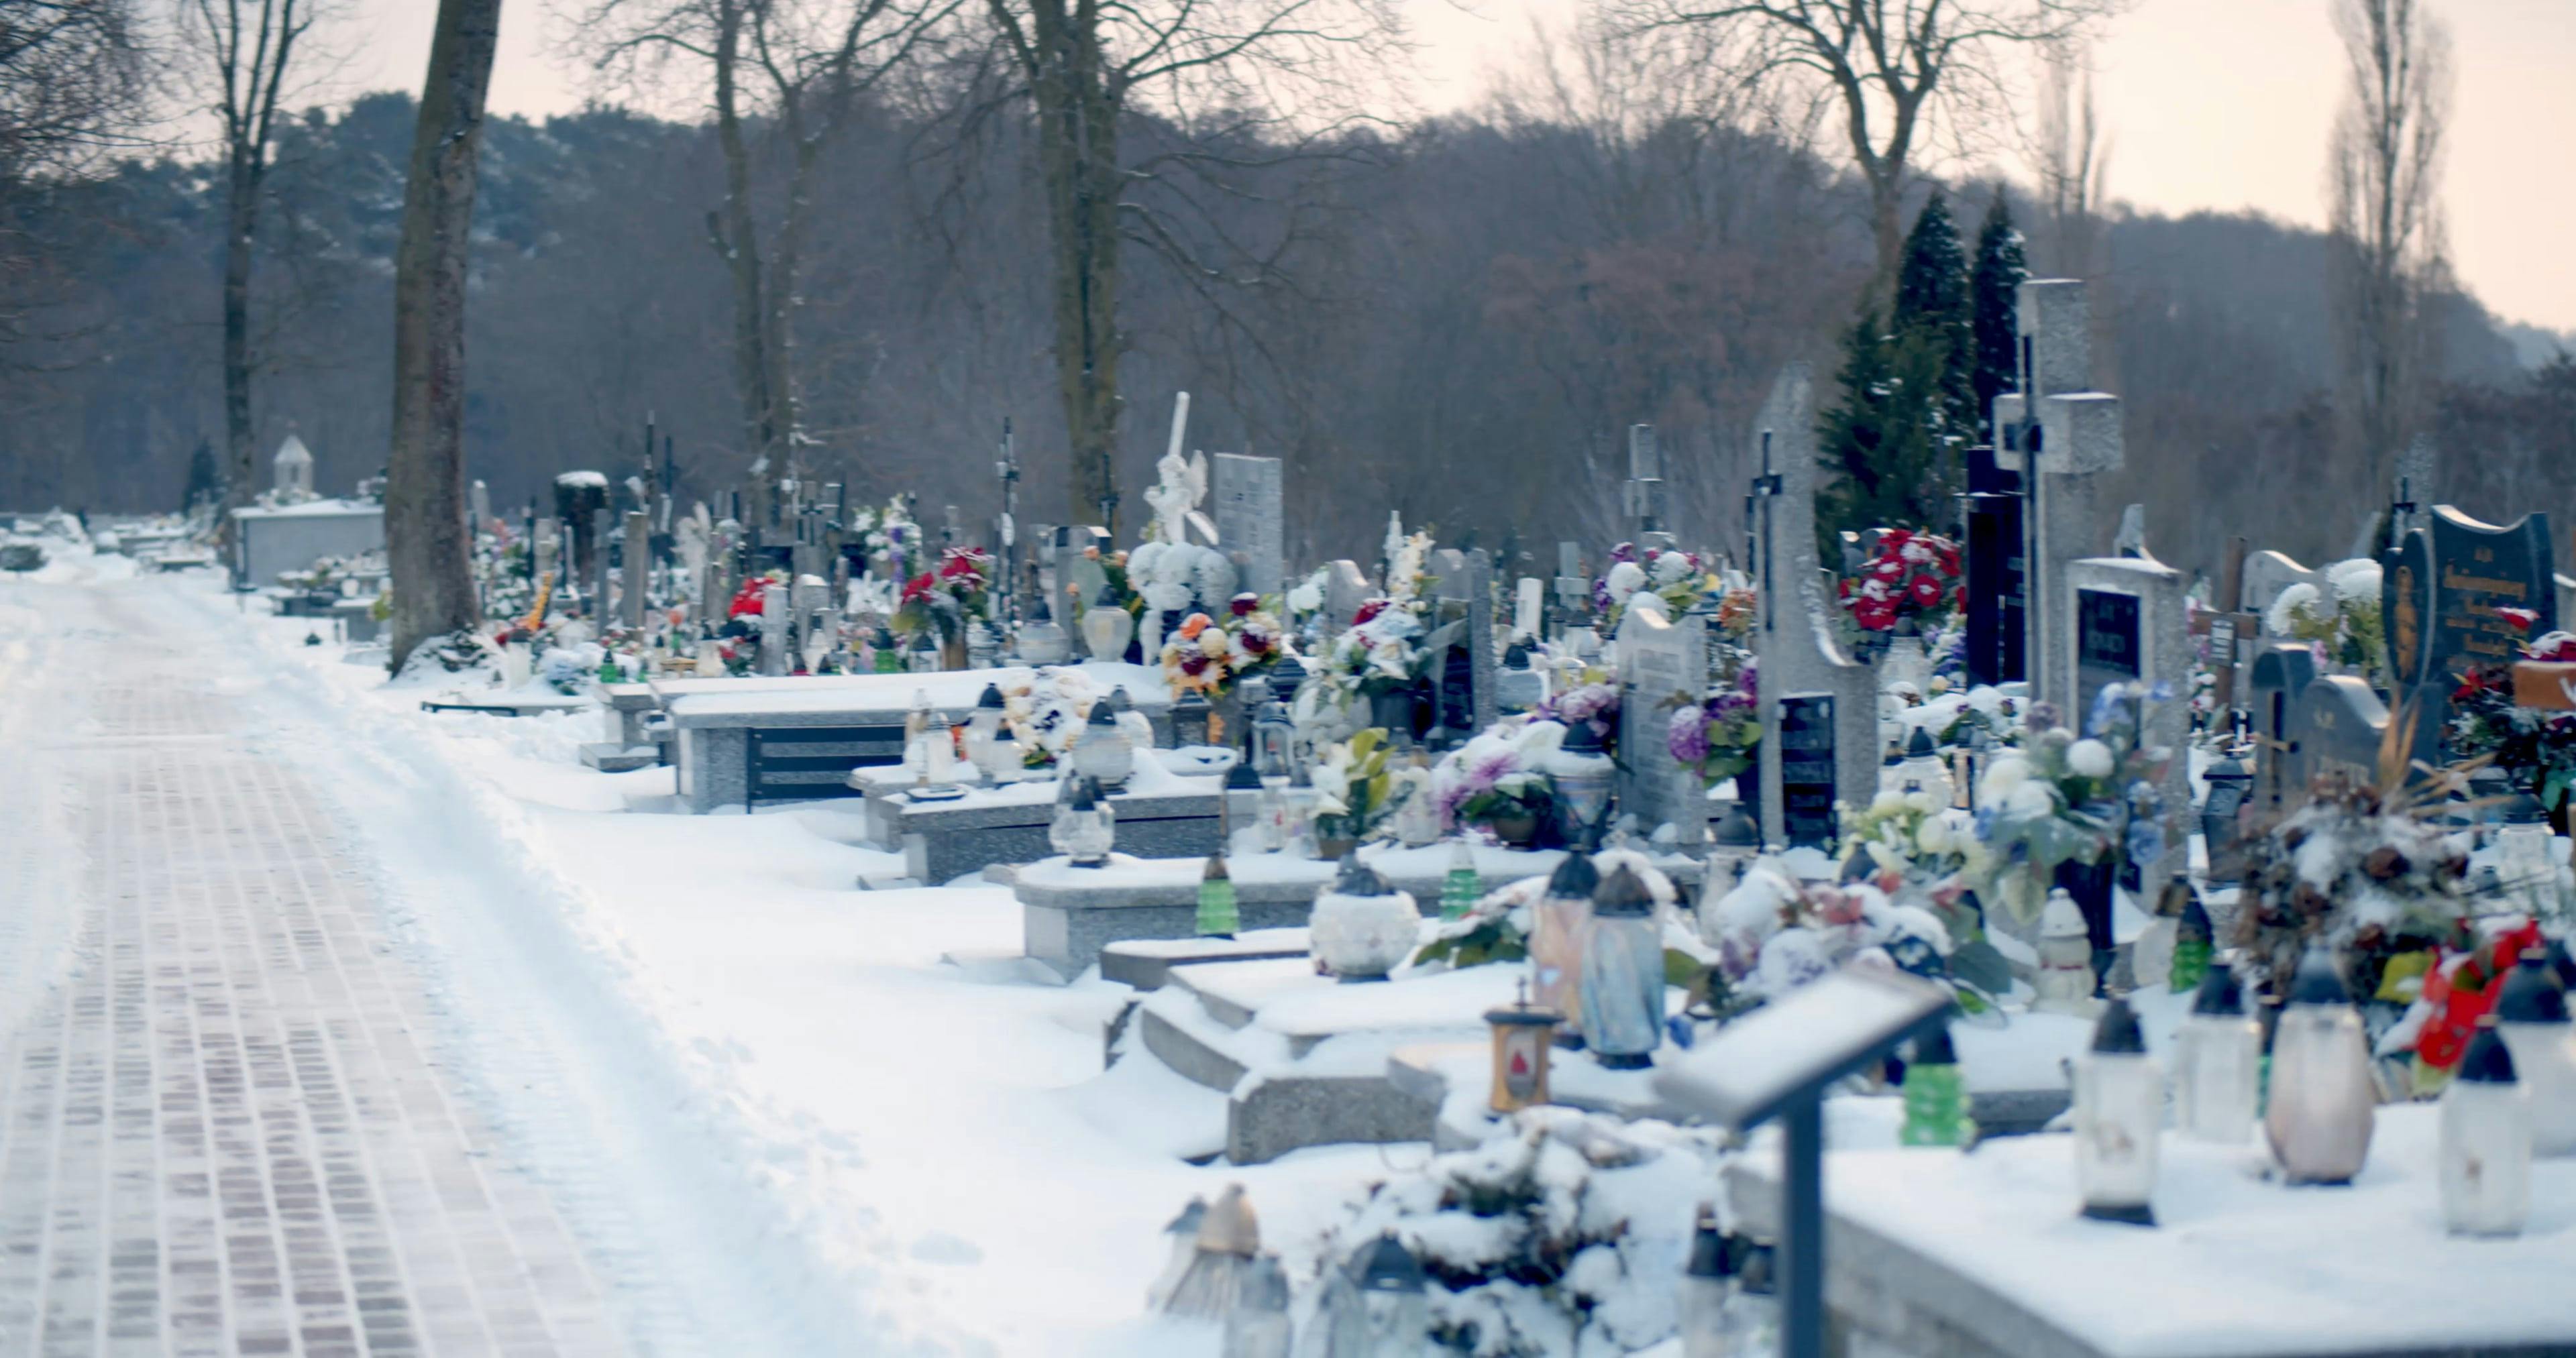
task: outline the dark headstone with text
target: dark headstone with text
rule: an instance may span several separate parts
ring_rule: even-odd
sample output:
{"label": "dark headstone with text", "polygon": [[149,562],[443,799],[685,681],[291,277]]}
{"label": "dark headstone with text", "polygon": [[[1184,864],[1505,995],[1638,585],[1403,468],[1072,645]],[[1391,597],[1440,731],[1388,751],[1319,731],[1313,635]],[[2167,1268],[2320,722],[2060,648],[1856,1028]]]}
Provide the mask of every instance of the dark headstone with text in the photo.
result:
{"label": "dark headstone with text", "polygon": [[1784,694],[1779,703],[1779,724],[1776,736],[1780,763],[1785,839],[1790,846],[1809,846],[1831,851],[1839,839],[1835,806],[1839,790],[1837,783],[1837,748],[1833,707],[1836,700],[1830,693]]}
{"label": "dark headstone with text", "polygon": [[2073,722],[2081,722],[2090,715],[2096,697],[2105,686],[2144,678],[2140,597],[2111,590],[2078,589],[2077,598],[2076,709],[2066,715]]}

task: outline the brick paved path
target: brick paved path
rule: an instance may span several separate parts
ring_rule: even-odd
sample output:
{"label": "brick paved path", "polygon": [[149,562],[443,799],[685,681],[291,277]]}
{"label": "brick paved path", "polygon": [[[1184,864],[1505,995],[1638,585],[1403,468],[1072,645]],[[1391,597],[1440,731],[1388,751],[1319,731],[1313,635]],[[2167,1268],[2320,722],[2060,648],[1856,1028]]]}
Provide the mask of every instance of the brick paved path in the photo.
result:
{"label": "brick paved path", "polygon": [[[0,1042],[0,1354],[584,1354],[621,1352],[589,1268],[546,1194],[511,1167],[430,1056],[431,1016],[416,982],[384,938],[362,871],[315,789],[291,768],[234,749],[235,701],[207,691],[179,647],[108,607],[121,636],[69,642],[34,698],[22,671],[0,703],[58,705],[12,778],[60,776],[67,787],[64,854],[86,858],[77,956],[69,979]],[[33,827],[0,820],[0,850]]]}

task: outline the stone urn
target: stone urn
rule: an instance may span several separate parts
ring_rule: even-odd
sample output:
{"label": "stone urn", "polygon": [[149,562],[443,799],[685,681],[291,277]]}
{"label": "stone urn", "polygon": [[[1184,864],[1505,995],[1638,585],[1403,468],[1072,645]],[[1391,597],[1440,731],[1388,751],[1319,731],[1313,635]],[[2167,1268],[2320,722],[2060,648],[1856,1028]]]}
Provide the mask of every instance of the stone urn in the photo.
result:
{"label": "stone urn", "polygon": [[1319,969],[1346,982],[1382,981],[1413,954],[1419,942],[1421,914],[1412,896],[1394,888],[1384,877],[1358,860],[1355,851],[1343,855],[1337,879],[1315,901],[1309,921],[1310,949]]}
{"label": "stone urn", "polygon": [[1524,812],[1491,818],[1486,825],[1506,847],[1522,850],[1530,849],[1535,844],[1540,828],[1539,818],[1534,814]]}

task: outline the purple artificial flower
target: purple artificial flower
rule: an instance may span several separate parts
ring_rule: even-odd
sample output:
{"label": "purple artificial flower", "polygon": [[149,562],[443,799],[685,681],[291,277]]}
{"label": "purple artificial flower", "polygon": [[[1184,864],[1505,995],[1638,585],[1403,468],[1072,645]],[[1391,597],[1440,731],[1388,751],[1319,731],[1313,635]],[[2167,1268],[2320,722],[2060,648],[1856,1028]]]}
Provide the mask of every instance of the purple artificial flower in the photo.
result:
{"label": "purple artificial flower", "polygon": [[1702,763],[1709,754],[1708,715],[1699,705],[1684,706],[1674,712],[1668,727],[1668,749],[1673,758],[1681,763],[1695,765]]}

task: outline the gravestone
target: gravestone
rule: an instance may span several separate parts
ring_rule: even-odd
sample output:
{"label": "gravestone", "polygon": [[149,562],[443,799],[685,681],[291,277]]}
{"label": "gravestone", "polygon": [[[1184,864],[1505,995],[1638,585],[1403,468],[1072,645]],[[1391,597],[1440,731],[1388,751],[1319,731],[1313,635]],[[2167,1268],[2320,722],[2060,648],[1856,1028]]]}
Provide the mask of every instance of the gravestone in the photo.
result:
{"label": "gravestone", "polygon": [[2124,464],[2119,398],[2091,389],[2089,310],[2084,283],[2074,280],[2030,280],[2019,285],[2018,332],[2022,336],[2021,390],[1996,397],[1993,424],[2005,437],[1995,456],[1999,468],[2023,474],[2027,578],[2044,583],[2034,596],[2038,611],[2028,619],[2035,696],[2065,708],[2073,697],[2071,593],[2056,584],[2070,563],[2102,554],[2108,533],[2101,502],[2108,478]]}
{"label": "gravestone", "polygon": [[758,664],[763,676],[784,676],[788,671],[787,656],[790,606],[788,588],[782,585],[771,584],[762,591],[763,606],[759,628]]}
{"label": "gravestone", "polygon": [[2391,714],[2367,682],[2349,675],[2329,675],[2313,680],[2299,698],[2291,731],[2289,773],[2302,790],[2321,774],[2340,774],[2361,786],[2377,786],[2379,753]]}
{"label": "gravestone", "polygon": [[469,511],[472,517],[471,534],[478,536],[489,532],[493,519],[488,488],[483,480],[477,479],[471,483],[469,494]]}
{"label": "gravestone", "polygon": [[[1803,720],[1830,720],[1833,730],[1834,788],[1841,799],[1865,805],[1875,789],[1880,757],[1877,711],[1878,683],[1873,669],[1844,655],[1835,632],[1832,578],[1820,567],[1814,525],[1814,500],[1819,473],[1810,368],[1801,362],[1782,370],[1751,432],[1763,474],[1756,479],[1751,505],[1756,583],[1761,595],[1754,641],[1759,663],[1760,710],[1766,740],[1775,740],[1781,728],[1783,694],[1832,700],[1806,705]],[[1786,843],[1787,810],[1780,758],[1760,758],[1764,842]]]}
{"label": "gravestone", "polygon": [[1672,758],[1667,737],[1671,716],[1678,707],[1698,701],[1707,681],[1707,646],[1704,622],[1693,615],[1671,622],[1651,610],[1635,609],[1623,616],[1617,633],[1621,709],[1616,787],[1621,809],[1636,816],[1640,832],[1650,834],[1661,824],[1673,824],[1685,849],[1704,841],[1708,803],[1696,771]]}
{"label": "gravestone", "polygon": [[2188,868],[2190,680],[2195,655],[2188,627],[2185,576],[2148,555],[2141,540],[2138,555],[2070,562],[2066,575],[2075,635],[2069,638],[2068,671],[2075,677],[2077,705],[2064,713],[2069,725],[2083,735],[2097,694],[2109,683],[2139,681],[2170,684],[2170,697],[2144,706],[2142,742],[2174,752],[2160,790],[2167,813],[2165,852],[2157,862],[2138,864],[2140,900],[2158,900],[2167,880]]}
{"label": "gravestone", "polygon": [[2264,815],[2288,811],[2306,800],[2308,784],[2298,776],[2295,761],[2296,703],[2319,675],[2312,650],[2304,644],[2273,642],[2260,647],[2250,667],[2248,709],[2257,749],[2256,807]]}
{"label": "gravestone", "polygon": [[1358,609],[1379,591],[1354,561],[1339,558],[1328,567],[1325,589],[1326,631],[1328,636],[1335,636],[1349,628]]}
{"label": "gravestone", "polygon": [[1516,639],[1538,640],[1542,636],[1545,587],[1543,580],[1533,576],[1523,576],[1515,580],[1514,612],[1512,636]]}
{"label": "gravestone", "polygon": [[1093,554],[1107,555],[1110,539],[1105,529],[1086,525],[1055,527],[1048,540],[1045,585],[1051,592],[1049,606],[1052,616],[1071,633],[1081,611],[1096,599],[1107,578],[1102,564]]}
{"label": "gravestone", "polygon": [[2470,666],[2502,667],[2513,663],[2525,633],[2494,612],[2501,606],[2536,613],[2528,635],[2537,636],[2558,627],[2558,601],[2547,515],[2531,512],[2509,525],[2489,525],[2445,504],[2431,510],[2430,529],[2408,532],[2383,567],[2383,612],[2403,719],[2413,721],[2416,758],[2430,757],[2449,718],[2449,695]]}
{"label": "gravestone", "polygon": [[2213,724],[2225,726],[2228,714],[2239,707],[2245,695],[2242,668],[2260,631],[2260,617],[2237,609],[2247,557],[2247,540],[2239,535],[2229,540],[2212,606],[2197,613],[2192,620],[2193,634],[2205,638],[2208,662],[2215,674]]}
{"label": "gravestone", "polygon": [[558,576],[559,534],[557,522],[551,518],[539,518],[534,521],[532,532],[532,560],[538,579],[550,581],[559,586],[561,582]]}
{"label": "gravestone", "polygon": [[613,521],[611,510],[600,508],[591,511],[589,535],[590,553],[584,582],[589,592],[584,611],[586,616],[593,620],[603,634],[610,619],[609,577],[611,558],[607,543]]}
{"label": "gravestone", "polygon": [[1583,571],[1579,544],[1561,541],[1558,545],[1558,564],[1552,587],[1557,614],[1549,636],[1550,641],[1559,640],[1587,614],[1590,602],[1590,581]]}
{"label": "gravestone", "polygon": [[1211,460],[1210,473],[1213,516],[1221,547],[1236,564],[1241,589],[1266,596],[1282,592],[1285,574],[1283,470],[1280,459],[1219,452]]}
{"label": "gravestone", "polygon": [[1434,630],[1426,643],[1426,671],[1432,679],[1436,719],[1445,744],[1461,743],[1491,725],[1499,717],[1490,558],[1482,549],[1464,553],[1446,548],[1434,554],[1435,588]]}
{"label": "gravestone", "polygon": [[646,511],[630,511],[625,517],[625,538],[620,577],[620,618],[630,633],[640,635],[644,629],[648,586],[651,568],[649,554],[650,522]]}
{"label": "gravestone", "polygon": [[1967,452],[1966,538],[1964,549],[1968,591],[1965,668],[1970,685],[1994,685],[2026,678],[2025,650],[2027,621],[2021,476],[1997,466],[1993,447],[1975,447]]}
{"label": "gravestone", "polygon": [[1623,486],[1623,508],[1631,526],[1630,538],[1642,556],[1647,549],[1668,549],[1674,544],[1666,524],[1666,484],[1662,475],[1663,462],[1653,426],[1641,423],[1629,427],[1629,478]]}
{"label": "gravestone", "polygon": [[2277,551],[2265,550],[2247,556],[2242,571],[2237,607],[2260,618],[2268,618],[2269,611],[2283,591],[2295,584],[2310,584],[2319,591],[2321,608],[2332,608],[2334,597],[2332,583],[2324,571],[2312,569]]}

